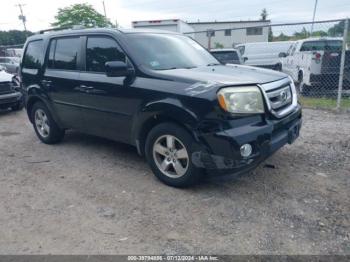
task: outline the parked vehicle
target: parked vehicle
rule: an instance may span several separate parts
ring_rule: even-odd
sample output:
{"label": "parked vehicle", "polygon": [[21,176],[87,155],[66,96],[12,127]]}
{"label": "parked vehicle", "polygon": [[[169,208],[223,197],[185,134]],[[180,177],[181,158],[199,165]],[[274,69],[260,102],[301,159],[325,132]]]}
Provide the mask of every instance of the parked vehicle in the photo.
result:
{"label": "parked vehicle", "polygon": [[0,109],[5,109],[10,108],[15,111],[20,110],[23,108],[23,97],[21,92],[20,91],[20,86],[19,81],[17,77],[4,71],[5,70],[0,70]]}
{"label": "parked vehicle", "polygon": [[237,65],[233,66],[223,66],[205,49],[189,37],[176,33],[107,29],[88,29],[84,30],[67,30],[34,35],[27,39],[21,67],[21,74],[28,116],[39,139],[43,142],[49,144],[57,143],[63,139],[66,129],[76,129],[89,134],[100,136],[134,145],[140,154],[145,156],[153,172],[160,180],[169,185],[179,187],[191,185],[199,181],[203,175],[217,175],[247,172],[287,143],[291,143],[298,137],[301,124],[301,108],[297,101],[297,96],[293,82],[283,73]]}
{"label": "parked vehicle", "polygon": [[241,44],[236,46],[236,47],[240,52],[243,59],[245,65],[255,66],[260,67],[281,71],[281,63],[279,55],[282,52],[287,52],[290,47],[294,42],[288,41],[281,41],[279,42],[261,42]]}
{"label": "parked vehicle", "polygon": [[7,72],[14,74],[17,74],[19,70],[19,63],[20,59],[17,57],[0,57],[0,65],[1,65],[5,67]]}
{"label": "parked vehicle", "polygon": [[[326,38],[312,38],[296,41],[286,53],[281,53],[282,69],[283,71],[291,76],[293,80],[299,83],[300,91],[304,94],[308,94],[313,90],[317,90],[317,88],[324,88],[328,90],[334,90],[338,88],[341,54],[342,46],[343,42],[342,38],[332,38],[328,37]],[[348,76],[350,67],[350,53],[347,51],[346,66],[345,64],[346,74],[345,79],[349,80]],[[349,87],[349,83],[347,83],[346,87]]]}
{"label": "parked vehicle", "polygon": [[243,62],[242,58],[238,50],[236,49],[214,49],[210,50],[210,52],[220,63],[225,64],[242,64]]}
{"label": "parked vehicle", "polygon": [[22,56],[23,50],[22,48],[7,48],[5,51],[6,56],[9,57],[16,57],[20,58]]}

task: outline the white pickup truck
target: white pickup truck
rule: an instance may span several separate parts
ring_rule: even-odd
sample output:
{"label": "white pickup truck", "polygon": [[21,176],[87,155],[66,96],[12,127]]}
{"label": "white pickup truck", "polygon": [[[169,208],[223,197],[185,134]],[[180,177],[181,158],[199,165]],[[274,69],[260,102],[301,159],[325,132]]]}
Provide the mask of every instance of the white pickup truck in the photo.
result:
{"label": "white pickup truck", "polygon": [[[290,75],[294,81],[299,83],[300,92],[304,94],[308,94],[313,91],[319,91],[320,89],[330,91],[334,91],[338,86],[340,67],[341,53],[343,41],[342,38],[326,37],[328,38],[312,38],[296,41],[290,48],[287,53],[280,53],[282,67],[282,71]],[[349,59],[346,59],[345,76],[346,78],[348,76],[349,66]],[[350,55],[347,51],[347,57]]]}

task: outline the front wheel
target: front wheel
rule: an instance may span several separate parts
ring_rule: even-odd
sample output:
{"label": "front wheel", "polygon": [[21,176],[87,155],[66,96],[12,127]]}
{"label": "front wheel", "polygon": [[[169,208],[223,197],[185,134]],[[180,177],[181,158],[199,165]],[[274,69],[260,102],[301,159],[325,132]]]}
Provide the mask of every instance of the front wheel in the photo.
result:
{"label": "front wheel", "polygon": [[169,186],[180,187],[187,187],[195,184],[200,181],[202,170],[196,167],[192,162],[192,154],[195,152],[196,144],[193,138],[184,128],[172,123],[163,123],[153,128],[147,137],[145,149],[147,161],[156,177]]}
{"label": "front wheel", "polygon": [[48,109],[45,104],[41,102],[37,102],[33,107],[31,112],[31,116],[33,123],[34,129],[39,139],[43,142],[47,144],[52,144],[60,142],[64,136],[65,131],[59,128],[59,127],[52,117]]}

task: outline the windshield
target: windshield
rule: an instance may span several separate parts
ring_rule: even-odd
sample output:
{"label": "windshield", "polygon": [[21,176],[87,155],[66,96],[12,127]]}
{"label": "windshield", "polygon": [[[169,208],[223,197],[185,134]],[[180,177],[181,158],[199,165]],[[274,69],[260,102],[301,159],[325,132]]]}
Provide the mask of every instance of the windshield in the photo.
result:
{"label": "windshield", "polygon": [[139,65],[142,65],[153,70],[163,70],[183,68],[191,68],[203,66],[219,64],[217,60],[206,50],[196,42],[190,38],[182,35],[160,34],[129,34],[129,46]]}

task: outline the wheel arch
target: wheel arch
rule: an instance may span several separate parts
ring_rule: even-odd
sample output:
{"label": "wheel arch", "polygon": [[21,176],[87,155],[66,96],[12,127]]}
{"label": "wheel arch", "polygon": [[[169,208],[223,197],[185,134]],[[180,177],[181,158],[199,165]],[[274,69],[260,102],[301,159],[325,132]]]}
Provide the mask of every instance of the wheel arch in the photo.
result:
{"label": "wheel arch", "polygon": [[28,117],[31,123],[33,123],[33,120],[31,115],[32,109],[35,103],[40,102],[42,102],[48,109],[49,110],[52,117],[59,127],[62,128],[61,121],[60,121],[52,108],[52,106],[48,100],[39,95],[35,94],[31,95],[29,95],[26,102],[26,109]]}
{"label": "wheel arch", "polygon": [[198,140],[196,135],[194,131],[197,127],[198,119],[196,115],[192,112],[184,107],[181,103],[169,99],[165,100],[151,103],[145,106],[135,118],[134,121],[133,133],[132,138],[136,145],[139,154],[144,156],[145,150],[145,145],[148,133],[156,126],[162,123],[167,122],[175,123],[187,131],[197,140]]}

